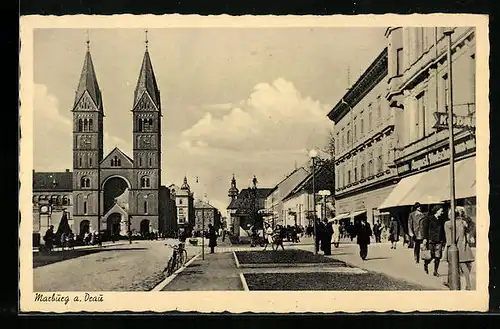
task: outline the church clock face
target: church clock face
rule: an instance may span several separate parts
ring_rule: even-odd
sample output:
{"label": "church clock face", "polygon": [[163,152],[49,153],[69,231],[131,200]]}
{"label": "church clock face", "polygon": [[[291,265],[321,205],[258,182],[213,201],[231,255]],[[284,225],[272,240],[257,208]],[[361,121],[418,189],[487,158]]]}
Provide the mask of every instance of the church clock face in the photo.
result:
{"label": "church clock face", "polygon": [[90,147],[92,140],[91,142],[91,137],[89,136],[83,136],[80,141],[81,148],[82,147]]}
{"label": "church clock face", "polygon": [[151,136],[144,136],[142,139],[142,147],[150,147],[152,143],[152,141]]}

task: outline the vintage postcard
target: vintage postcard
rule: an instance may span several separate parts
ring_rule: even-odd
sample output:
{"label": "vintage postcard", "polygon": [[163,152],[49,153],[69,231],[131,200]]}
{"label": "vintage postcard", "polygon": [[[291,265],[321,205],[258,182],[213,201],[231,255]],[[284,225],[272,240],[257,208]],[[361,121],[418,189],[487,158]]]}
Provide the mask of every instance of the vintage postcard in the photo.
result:
{"label": "vintage postcard", "polygon": [[267,312],[454,311],[486,311],[488,306],[488,252],[489,44],[487,15],[427,15],[291,16],[200,16],[196,15],[32,16],[21,17],[20,84],[21,151],[20,190],[20,307],[22,312],[134,311]]}

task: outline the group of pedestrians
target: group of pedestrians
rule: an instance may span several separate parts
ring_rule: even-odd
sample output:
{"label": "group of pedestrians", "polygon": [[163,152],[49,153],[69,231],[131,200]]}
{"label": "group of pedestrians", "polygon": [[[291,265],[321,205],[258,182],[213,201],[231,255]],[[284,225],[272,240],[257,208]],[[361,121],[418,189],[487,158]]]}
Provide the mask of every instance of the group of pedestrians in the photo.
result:
{"label": "group of pedestrians", "polygon": [[[414,256],[415,263],[419,263],[422,258],[424,265],[424,271],[429,274],[429,265],[434,262],[433,275],[437,277],[441,259],[449,262],[449,249],[452,243],[452,232],[451,213],[452,209],[449,210],[447,218],[443,219],[444,209],[443,205],[437,205],[433,206],[428,214],[424,213],[420,204],[416,202],[409,216],[408,223],[408,229],[409,235],[413,242]],[[456,230],[456,237],[455,242],[458,248],[460,269],[465,278],[467,291],[471,289],[470,274],[474,257],[470,245],[470,232],[471,226],[467,218],[464,207],[458,206],[455,208]],[[451,274],[451,266],[448,266],[448,276],[445,285],[449,287],[449,281]]]}

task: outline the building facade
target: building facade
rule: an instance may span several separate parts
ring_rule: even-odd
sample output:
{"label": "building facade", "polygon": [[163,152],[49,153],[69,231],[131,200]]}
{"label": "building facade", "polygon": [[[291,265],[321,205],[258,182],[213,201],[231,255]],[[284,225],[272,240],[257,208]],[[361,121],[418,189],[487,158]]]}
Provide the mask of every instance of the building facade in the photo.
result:
{"label": "building facade", "polygon": [[335,193],[336,219],[352,221],[361,217],[366,217],[371,224],[378,220],[388,221],[387,214],[380,211],[379,206],[391,192],[395,185],[395,179],[397,172],[392,165],[394,158],[394,149],[397,144],[397,122],[398,114],[395,109],[390,107],[386,98],[388,87],[388,48],[384,48],[367,69],[332,109],[328,116],[334,123],[335,141]]}
{"label": "building facade", "polygon": [[[334,174],[334,168],[332,161],[328,160],[318,166],[314,172],[311,169],[306,177],[293,188],[282,200],[284,209],[286,209],[286,218],[285,225],[296,225],[305,227],[313,224],[314,215],[317,218],[331,218],[335,213],[335,204],[334,195],[335,191]],[[324,198],[317,193],[322,190],[329,190],[331,195]],[[313,185],[313,173],[314,175],[314,190],[317,197],[314,203]]]}
{"label": "building facade", "polygon": [[176,220],[177,220],[176,224],[179,230],[181,229],[190,234],[195,224],[194,200],[194,196],[191,190],[186,177],[184,177],[183,183],[180,188],[177,185],[173,184],[168,187],[171,197],[175,200]]}
{"label": "building facade", "polygon": [[[73,117],[73,170],[62,173],[35,173],[33,182],[34,206],[38,211],[34,212],[34,221],[39,216],[41,207],[37,205],[39,196],[54,198],[56,207],[67,207],[73,231],[78,235],[101,229],[111,235],[127,235],[129,228],[134,233],[147,233],[153,231],[160,231],[164,226],[160,224],[162,216],[160,204],[161,169],[161,106],[160,95],[147,45],[140,70],[131,108],[133,119],[132,129],[133,141],[133,159],[116,147],[105,157],[103,153],[104,115],[103,101],[89,47],[88,46],[72,109]],[[39,225],[34,228],[42,233],[46,228]]]}
{"label": "building facade", "polygon": [[290,220],[289,219],[291,210],[285,207],[283,199],[302,181],[310,174],[305,168],[301,167],[294,170],[290,173],[272,189],[270,193],[267,197],[265,203],[266,212],[272,214],[270,220],[272,226],[277,225],[289,225]]}
{"label": "building facade", "polygon": [[450,153],[448,144],[449,130],[445,128],[436,126],[436,123],[447,124],[446,115],[449,99],[450,88],[453,88],[453,104],[454,114],[459,117],[454,128],[456,193],[457,204],[465,206],[469,216],[475,221],[475,179],[476,175],[475,152],[476,148],[475,129],[475,57],[476,49],[474,28],[461,27],[453,29],[452,40],[452,59],[453,75],[451,83],[448,74],[448,62],[447,55],[448,37],[444,35],[445,29],[436,27],[392,27],[387,30],[389,67],[388,78],[389,89],[386,97],[392,109],[397,113],[398,135],[394,163],[399,181],[397,187],[382,205],[405,222],[411,205],[417,201],[424,205],[425,211],[433,204],[449,201],[450,197],[449,159]]}
{"label": "building facade", "polygon": [[221,228],[221,215],[219,210],[215,207],[211,205],[207,202],[203,202],[202,200],[196,200],[194,204],[195,222],[193,230],[199,232],[208,230],[208,225],[210,224],[214,225],[215,229],[218,230]]}

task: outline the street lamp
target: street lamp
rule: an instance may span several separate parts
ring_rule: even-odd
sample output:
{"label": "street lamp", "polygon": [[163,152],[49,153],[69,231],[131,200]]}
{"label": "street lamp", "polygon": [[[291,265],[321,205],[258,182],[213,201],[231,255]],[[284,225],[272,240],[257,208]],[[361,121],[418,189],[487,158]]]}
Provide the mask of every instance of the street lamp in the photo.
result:
{"label": "street lamp", "polygon": [[313,170],[312,179],[313,199],[313,215],[314,213],[313,219],[314,239],[315,239],[314,244],[315,242],[315,255],[319,254],[318,253],[318,244],[316,243],[317,235],[316,214],[316,201],[315,180],[315,160],[318,154],[316,150],[315,149],[311,149],[309,153],[309,155],[312,160],[312,164]]}
{"label": "street lamp", "polygon": [[452,240],[448,251],[450,260],[449,265],[451,267],[450,272],[450,290],[460,290],[459,256],[458,249],[456,243],[456,229],[455,206],[455,184],[454,161],[455,152],[454,147],[453,118],[454,118],[453,109],[453,91],[452,68],[452,35],[455,29],[451,28],[446,28],[444,32],[448,39],[447,54],[447,62],[449,90],[448,95],[448,107],[447,105],[448,115],[449,143],[450,157],[450,205],[451,209],[450,213],[451,227],[451,238]]}

